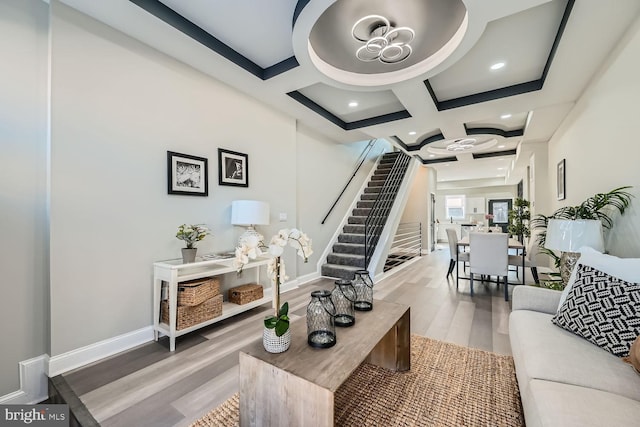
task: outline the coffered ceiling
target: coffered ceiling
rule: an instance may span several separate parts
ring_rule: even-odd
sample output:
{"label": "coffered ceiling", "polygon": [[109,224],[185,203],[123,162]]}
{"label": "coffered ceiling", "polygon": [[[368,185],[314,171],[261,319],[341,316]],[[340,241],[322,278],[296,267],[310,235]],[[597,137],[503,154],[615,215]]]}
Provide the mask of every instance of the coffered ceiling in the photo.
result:
{"label": "coffered ceiling", "polygon": [[346,143],[383,137],[438,171],[439,180],[450,180],[505,177],[526,158],[527,144],[548,141],[630,24],[640,14],[639,0],[617,0],[613,3],[599,0],[355,0],[245,0],[223,1],[199,0],[112,0],[103,3],[92,0],[59,0],[282,111],[337,142]]}

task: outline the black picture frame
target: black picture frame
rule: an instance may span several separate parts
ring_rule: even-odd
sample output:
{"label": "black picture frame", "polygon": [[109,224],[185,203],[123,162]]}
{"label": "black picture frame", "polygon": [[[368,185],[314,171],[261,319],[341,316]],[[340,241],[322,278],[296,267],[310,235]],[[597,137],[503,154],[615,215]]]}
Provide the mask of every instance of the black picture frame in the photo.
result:
{"label": "black picture frame", "polygon": [[563,159],[558,163],[557,168],[557,200],[564,200],[566,197],[566,159]]}
{"label": "black picture frame", "polygon": [[508,213],[512,208],[512,199],[492,199],[488,201],[488,208],[489,214],[493,215],[493,218],[488,221],[488,226],[500,226],[505,233],[509,223]]}
{"label": "black picture frame", "polygon": [[199,196],[208,197],[208,159],[191,155],[169,151],[167,151],[167,166],[168,188],[168,194],[177,195]]}
{"label": "black picture frame", "polygon": [[248,156],[247,154],[237,152],[220,148],[218,148],[218,157],[219,185],[230,186],[245,187],[249,187],[249,179]]}

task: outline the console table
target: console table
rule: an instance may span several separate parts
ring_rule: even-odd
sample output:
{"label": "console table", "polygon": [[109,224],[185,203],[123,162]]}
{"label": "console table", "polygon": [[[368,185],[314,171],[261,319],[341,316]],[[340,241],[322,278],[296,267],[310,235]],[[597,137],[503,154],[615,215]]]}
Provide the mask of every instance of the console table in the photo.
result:
{"label": "console table", "polygon": [[375,299],[373,311],[357,312],[355,326],[346,328],[337,328],[337,345],[327,349],[312,348],[307,343],[306,322],[304,317],[291,323],[292,340],[290,348],[282,354],[271,354],[264,350],[261,338],[248,346],[239,354],[240,426],[334,426],[334,394],[339,387],[363,361],[395,371],[405,371],[410,369],[410,307],[403,305]]}
{"label": "console table", "polygon": [[[220,321],[245,311],[263,304],[272,300],[272,291],[270,287],[265,287],[263,298],[243,305],[239,305],[223,301],[222,315],[198,324],[180,330],[176,330],[177,310],[177,295],[178,283],[190,280],[236,272],[233,264],[234,258],[225,259],[205,260],[198,257],[196,263],[183,264],[182,259],[167,260],[154,263],[153,308],[154,330],[154,339],[157,341],[161,332],[170,338],[170,351],[175,351],[175,339],[179,336]],[[162,282],[167,282],[168,286],[169,308],[169,325],[160,322],[160,308],[162,296]],[[267,266],[269,258],[265,257],[252,260],[244,266],[243,273],[256,268],[257,282],[259,283],[260,266]]]}

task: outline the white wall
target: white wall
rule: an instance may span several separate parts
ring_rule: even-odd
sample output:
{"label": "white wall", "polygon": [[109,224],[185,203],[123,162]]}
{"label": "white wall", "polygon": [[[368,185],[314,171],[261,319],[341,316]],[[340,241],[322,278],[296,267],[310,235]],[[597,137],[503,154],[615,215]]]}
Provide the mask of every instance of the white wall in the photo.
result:
{"label": "white wall", "polygon": [[3,306],[0,312],[0,334],[3,340],[0,352],[0,396],[19,389],[18,362],[45,353],[47,345],[47,293],[46,169],[47,165],[47,62],[48,6],[40,0],[5,0],[0,3],[0,50],[3,64],[0,69],[0,271]]}
{"label": "white wall", "polygon": [[[485,199],[485,213],[488,213],[488,203],[490,199],[512,199],[516,197],[517,189],[515,185],[479,186],[470,188],[464,187],[458,188],[454,188],[450,185],[445,188],[439,184],[436,196],[436,218],[442,223],[451,221],[446,215],[445,202],[445,196],[450,195],[465,195],[466,198],[474,198],[481,197]],[[465,219],[457,222],[467,223],[470,212],[465,212]],[[481,220],[484,221],[483,215],[480,215]]]}
{"label": "white wall", "polygon": [[[587,89],[549,143],[548,192],[550,196],[549,213],[563,206],[576,205],[592,195],[626,185],[634,186],[631,192],[635,195],[631,208],[625,215],[617,219],[612,232],[607,235],[606,249],[615,255],[627,257],[640,257],[640,175],[638,163],[640,156],[640,145],[637,138],[638,102],[640,94],[640,20],[637,20]],[[555,201],[556,165],[561,159],[566,159],[566,200]]]}
{"label": "white wall", "polygon": [[[182,244],[174,235],[180,223],[206,223],[214,234],[198,244],[201,252],[231,250],[243,229],[229,225],[231,201],[242,198],[265,200],[271,205],[271,225],[258,228],[267,238],[282,227],[309,226],[316,253],[307,265],[300,266],[293,250],[284,255],[290,279],[312,272],[338,221],[374,163],[370,156],[327,225],[319,228],[319,218],[352,172],[363,145],[343,146],[309,132],[297,131],[294,119],[279,113],[245,95],[53,0],[50,5],[39,0],[0,2],[0,38],[5,66],[0,67],[0,139],[3,151],[0,173],[0,258],[5,306],[0,312],[0,325],[6,344],[0,353],[0,397],[19,390],[18,362],[47,353],[54,356],[151,325],[152,261],[179,257]],[[168,150],[209,158],[209,198],[167,195],[166,154]],[[249,154],[249,189],[217,185],[217,151],[219,147]],[[288,214],[286,222],[278,222],[279,213]],[[51,107],[51,123],[46,119]]]}

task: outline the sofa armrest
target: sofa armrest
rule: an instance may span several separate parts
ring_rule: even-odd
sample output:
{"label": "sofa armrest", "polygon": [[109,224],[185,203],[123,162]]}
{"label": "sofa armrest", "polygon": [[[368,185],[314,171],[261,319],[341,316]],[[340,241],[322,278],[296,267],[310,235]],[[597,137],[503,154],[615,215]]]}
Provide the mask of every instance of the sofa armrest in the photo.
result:
{"label": "sofa armrest", "polygon": [[557,312],[558,306],[562,292],[554,290],[524,285],[526,286],[516,286],[513,291],[512,302],[512,310],[530,310],[550,314],[554,314]]}

